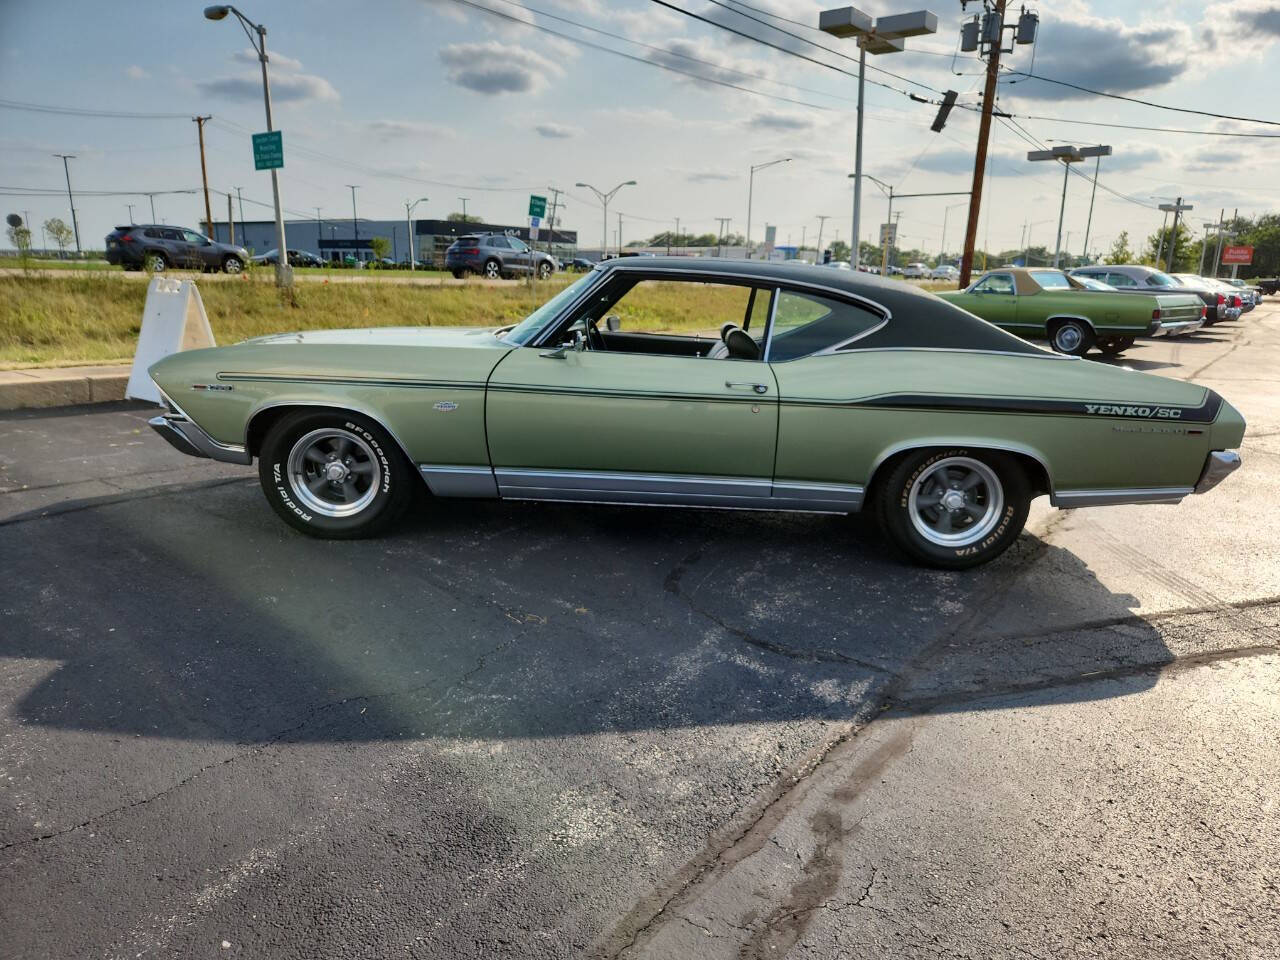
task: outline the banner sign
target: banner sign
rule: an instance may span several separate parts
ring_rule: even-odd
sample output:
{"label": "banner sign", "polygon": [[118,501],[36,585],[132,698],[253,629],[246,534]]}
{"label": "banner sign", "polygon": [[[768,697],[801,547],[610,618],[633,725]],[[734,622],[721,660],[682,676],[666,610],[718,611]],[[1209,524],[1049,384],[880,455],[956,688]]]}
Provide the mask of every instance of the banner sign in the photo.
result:
{"label": "banner sign", "polygon": [[1237,245],[1233,246],[1224,246],[1221,261],[1223,264],[1246,265],[1251,265],[1253,256],[1254,247],[1245,245]]}

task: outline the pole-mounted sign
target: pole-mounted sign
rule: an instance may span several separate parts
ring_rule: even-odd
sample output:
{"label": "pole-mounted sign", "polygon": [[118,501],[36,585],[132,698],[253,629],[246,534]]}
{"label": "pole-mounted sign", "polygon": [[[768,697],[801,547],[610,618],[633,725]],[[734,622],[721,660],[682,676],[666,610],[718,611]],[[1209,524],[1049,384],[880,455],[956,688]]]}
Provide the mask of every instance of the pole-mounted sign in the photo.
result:
{"label": "pole-mounted sign", "polygon": [[545,196],[531,195],[529,201],[528,215],[531,217],[543,218],[546,214],[547,200]]}
{"label": "pole-mounted sign", "polygon": [[1224,264],[1241,265],[1252,265],[1254,247],[1245,245],[1233,245],[1231,246],[1224,246],[1220,263]]}
{"label": "pole-mounted sign", "polygon": [[260,170],[278,169],[283,167],[283,154],[282,131],[277,130],[253,134],[252,139],[255,169]]}

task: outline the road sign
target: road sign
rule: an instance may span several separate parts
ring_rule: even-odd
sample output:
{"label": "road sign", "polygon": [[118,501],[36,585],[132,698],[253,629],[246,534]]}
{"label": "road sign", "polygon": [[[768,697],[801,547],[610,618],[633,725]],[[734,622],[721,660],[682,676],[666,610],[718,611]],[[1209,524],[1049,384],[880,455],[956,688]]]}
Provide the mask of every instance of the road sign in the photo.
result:
{"label": "road sign", "polygon": [[530,196],[528,213],[530,217],[536,217],[541,218],[545,216],[546,211],[547,201],[545,196],[532,195]]}
{"label": "road sign", "polygon": [[885,223],[880,225],[880,246],[896,246],[896,238],[897,224]]}
{"label": "road sign", "polygon": [[529,217],[530,239],[535,242],[539,237],[539,230],[542,218],[536,215],[532,215]]}
{"label": "road sign", "polygon": [[1221,261],[1224,264],[1251,265],[1253,256],[1254,249],[1252,246],[1240,245],[1234,246],[1224,246]]}
{"label": "road sign", "polygon": [[283,167],[283,154],[282,131],[273,131],[253,134],[252,139],[255,169],[260,170],[278,169]]}

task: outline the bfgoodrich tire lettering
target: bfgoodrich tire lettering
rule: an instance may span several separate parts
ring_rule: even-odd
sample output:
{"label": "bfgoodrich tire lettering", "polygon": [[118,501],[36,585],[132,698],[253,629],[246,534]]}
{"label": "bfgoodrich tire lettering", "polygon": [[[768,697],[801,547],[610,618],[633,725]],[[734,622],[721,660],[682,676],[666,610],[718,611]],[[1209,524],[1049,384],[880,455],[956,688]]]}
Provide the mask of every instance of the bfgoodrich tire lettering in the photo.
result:
{"label": "bfgoodrich tire lettering", "polygon": [[912,560],[924,565],[948,569],[970,568],[992,560],[1014,543],[1025,524],[1031,497],[1029,481],[1019,464],[1007,455],[993,451],[956,447],[912,451],[894,465],[875,493],[877,519],[883,534]]}
{"label": "bfgoodrich tire lettering", "polygon": [[259,458],[260,483],[270,505],[285,522],[296,529],[313,536],[338,539],[354,539],[380,534],[399,518],[413,497],[413,472],[393,440],[380,425],[363,416],[336,411],[311,411],[289,413],[274,424],[263,440]]}

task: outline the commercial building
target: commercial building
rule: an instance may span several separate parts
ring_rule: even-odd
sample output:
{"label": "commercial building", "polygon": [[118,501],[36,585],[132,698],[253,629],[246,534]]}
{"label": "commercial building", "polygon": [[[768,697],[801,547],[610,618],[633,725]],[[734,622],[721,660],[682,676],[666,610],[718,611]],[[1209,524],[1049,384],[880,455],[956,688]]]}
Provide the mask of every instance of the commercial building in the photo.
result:
{"label": "commercial building", "polygon": [[[409,258],[409,221],[347,219],[294,219],[285,221],[286,241],[290,249],[311,251],[326,260],[337,261],[351,255],[361,260],[371,260],[374,255],[370,243],[373,237],[385,237],[389,243],[389,256],[398,262]],[[531,241],[529,227],[429,219],[413,219],[413,250],[418,260],[439,266],[443,264],[445,250],[459,236],[478,232],[503,233],[516,236],[541,250],[549,249],[559,258],[574,257],[577,251],[577,231],[540,229],[538,240]],[[234,221],[235,241],[255,253],[261,253],[276,247],[274,220]],[[227,221],[216,221],[208,235],[216,241],[229,242],[230,233]]]}

